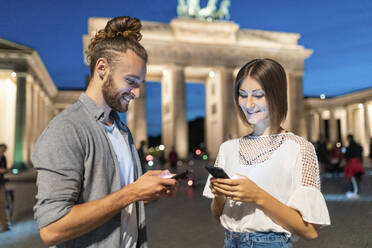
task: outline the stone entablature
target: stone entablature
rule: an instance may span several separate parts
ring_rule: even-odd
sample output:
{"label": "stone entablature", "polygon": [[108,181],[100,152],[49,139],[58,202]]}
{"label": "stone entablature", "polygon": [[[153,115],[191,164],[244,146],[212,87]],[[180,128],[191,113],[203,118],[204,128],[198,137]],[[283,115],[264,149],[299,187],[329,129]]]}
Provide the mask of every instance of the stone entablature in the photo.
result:
{"label": "stone entablature", "polygon": [[[246,29],[239,29],[239,25],[233,22],[219,21],[210,22],[197,20],[186,19],[173,19],[170,24],[144,21],[142,30],[143,38],[141,42],[147,50],[149,54],[149,64],[168,64],[176,62],[184,66],[208,65],[213,66],[227,66],[233,68],[241,67],[244,63],[253,58],[270,57],[281,62],[286,69],[294,72],[303,73],[304,67],[302,62],[312,54],[312,50],[306,49],[302,46],[298,45],[299,34]],[[103,28],[109,19],[107,18],[89,18],[88,25],[88,35],[83,35],[84,51],[88,47],[90,40],[98,30]]]}

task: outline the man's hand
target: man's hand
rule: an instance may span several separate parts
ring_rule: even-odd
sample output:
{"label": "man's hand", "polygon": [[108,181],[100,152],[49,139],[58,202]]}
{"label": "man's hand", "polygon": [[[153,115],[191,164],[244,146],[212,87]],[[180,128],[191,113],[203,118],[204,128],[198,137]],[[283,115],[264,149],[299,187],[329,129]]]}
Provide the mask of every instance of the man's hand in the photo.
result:
{"label": "man's hand", "polygon": [[163,178],[160,176],[164,175],[164,171],[158,170],[151,170],[146,173],[135,181],[132,185],[137,193],[138,197],[138,200],[145,201],[150,201],[162,197],[172,196],[176,189],[178,184],[176,180],[168,178]]}

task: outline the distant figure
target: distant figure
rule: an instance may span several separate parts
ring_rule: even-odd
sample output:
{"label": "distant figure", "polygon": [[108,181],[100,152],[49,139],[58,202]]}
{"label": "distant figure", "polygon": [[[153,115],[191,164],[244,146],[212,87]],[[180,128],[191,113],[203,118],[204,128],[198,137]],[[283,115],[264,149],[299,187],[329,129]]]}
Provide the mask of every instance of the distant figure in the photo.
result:
{"label": "distant figure", "polygon": [[145,174],[147,170],[146,165],[146,160],[145,147],[146,143],[145,141],[141,141],[140,144],[140,146],[138,150],[138,153],[141,165],[143,175],[144,174]]}
{"label": "distant figure", "polygon": [[168,159],[172,168],[175,168],[177,164],[178,159],[178,155],[176,151],[175,152],[175,147],[173,146],[172,145],[172,149],[169,154]]}
{"label": "distant figure", "polygon": [[8,222],[7,217],[5,212],[6,204],[6,198],[5,200],[6,194],[5,185],[4,174],[8,173],[7,165],[7,161],[5,155],[6,149],[7,151],[7,146],[4,144],[0,144],[0,224],[1,230],[0,228],[0,233],[9,230]]}
{"label": "distant figure", "polygon": [[348,191],[346,193],[346,197],[351,199],[355,199],[359,198],[360,190],[360,184],[364,170],[362,162],[362,156],[363,148],[359,144],[354,141],[353,135],[349,134],[347,137],[349,144],[345,153],[344,156],[347,161],[345,166],[344,173],[345,178],[349,183]]}
{"label": "distant figure", "polygon": [[[369,156],[370,160],[372,160],[372,137],[370,140],[370,145]],[[372,162],[372,161],[371,161],[371,162]]]}
{"label": "distant figure", "polygon": [[326,173],[329,168],[329,160],[328,156],[327,143],[324,138],[323,135],[321,135],[315,145],[316,154],[319,162],[321,166],[321,170],[325,171]]}
{"label": "distant figure", "polygon": [[334,173],[339,173],[340,171],[340,165],[343,159],[343,155],[341,149],[341,144],[340,142],[336,142],[333,146],[330,152],[329,164],[330,162],[329,172]]}

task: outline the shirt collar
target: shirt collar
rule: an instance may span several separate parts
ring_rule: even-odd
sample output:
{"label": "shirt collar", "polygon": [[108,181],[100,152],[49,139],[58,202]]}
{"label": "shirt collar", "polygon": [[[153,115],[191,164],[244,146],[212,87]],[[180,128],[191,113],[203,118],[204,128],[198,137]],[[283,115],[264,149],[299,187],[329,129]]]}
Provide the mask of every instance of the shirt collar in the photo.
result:
{"label": "shirt collar", "polygon": [[79,101],[85,106],[88,111],[95,119],[95,120],[99,120],[103,118],[104,114],[104,112],[103,108],[99,107],[87,94],[83,93],[82,93],[79,98]]}

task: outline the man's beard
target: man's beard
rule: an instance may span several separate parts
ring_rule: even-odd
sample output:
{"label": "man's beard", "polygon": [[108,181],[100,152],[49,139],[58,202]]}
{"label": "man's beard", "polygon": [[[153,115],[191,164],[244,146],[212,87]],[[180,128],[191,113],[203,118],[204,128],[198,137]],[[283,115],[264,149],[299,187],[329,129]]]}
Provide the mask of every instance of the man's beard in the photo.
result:
{"label": "man's beard", "polygon": [[119,91],[114,88],[113,84],[113,80],[111,75],[109,75],[107,81],[105,81],[102,87],[102,93],[107,105],[112,109],[118,112],[122,113],[127,112],[128,108],[128,104],[121,104],[121,101],[122,95]]}

